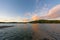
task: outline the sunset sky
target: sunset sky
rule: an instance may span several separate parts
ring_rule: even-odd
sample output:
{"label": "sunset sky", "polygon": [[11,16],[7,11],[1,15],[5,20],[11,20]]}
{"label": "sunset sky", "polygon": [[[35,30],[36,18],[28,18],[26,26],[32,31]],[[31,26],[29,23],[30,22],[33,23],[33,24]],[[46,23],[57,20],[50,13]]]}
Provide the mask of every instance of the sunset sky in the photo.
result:
{"label": "sunset sky", "polygon": [[15,22],[21,22],[25,21],[23,22],[28,21],[36,20],[43,19],[47,19],[52,20],[52,19],[56,20],[54,19],[60,20],[60,0],[0,0],[0,21],[3,22],[3,21],[8,22],[14,21]]}

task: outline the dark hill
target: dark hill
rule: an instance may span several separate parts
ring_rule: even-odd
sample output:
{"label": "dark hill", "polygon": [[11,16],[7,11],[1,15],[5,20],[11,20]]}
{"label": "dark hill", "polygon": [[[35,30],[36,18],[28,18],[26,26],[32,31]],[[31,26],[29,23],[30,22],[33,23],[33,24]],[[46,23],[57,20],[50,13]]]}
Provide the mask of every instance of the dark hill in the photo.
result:
{"label": "dark hill", "polygon": [[60,20],[37,20],[29,22],[30,23],[60,23]]}

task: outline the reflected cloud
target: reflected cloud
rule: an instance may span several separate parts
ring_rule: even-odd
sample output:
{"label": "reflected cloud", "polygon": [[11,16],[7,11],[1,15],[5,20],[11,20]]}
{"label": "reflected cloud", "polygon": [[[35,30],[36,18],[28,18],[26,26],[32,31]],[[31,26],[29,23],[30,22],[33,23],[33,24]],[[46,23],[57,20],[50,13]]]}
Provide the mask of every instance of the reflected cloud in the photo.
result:
{"label": "reflected cloud", "polygon": [[28,30],[27,29],[27,25],[25,23],[24,27],[24,31]]}
{"label": "reflected cloud", "polygon": [[38,24],[32,24],[32,29],[34,32],[38,32],[39,28],[38,30]]}

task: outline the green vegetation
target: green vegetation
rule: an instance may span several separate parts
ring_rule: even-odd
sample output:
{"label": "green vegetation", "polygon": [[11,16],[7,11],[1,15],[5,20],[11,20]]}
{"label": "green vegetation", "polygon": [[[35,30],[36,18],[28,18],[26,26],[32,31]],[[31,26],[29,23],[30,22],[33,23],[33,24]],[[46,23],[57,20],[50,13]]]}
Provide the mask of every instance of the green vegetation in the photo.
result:
{"label": "green vegetation", "polygon": [[24,22],[0,22],[1,23],[6,23],[7,24],[12,23],[16,24],[15,23],[21,24],[32,23],[60,23],[60,20],[34,20],[36,21]]}
{"label": "green vegetation", "polygon": [[60,23],[60,20],[37,20],[29,22],[30,23]]}

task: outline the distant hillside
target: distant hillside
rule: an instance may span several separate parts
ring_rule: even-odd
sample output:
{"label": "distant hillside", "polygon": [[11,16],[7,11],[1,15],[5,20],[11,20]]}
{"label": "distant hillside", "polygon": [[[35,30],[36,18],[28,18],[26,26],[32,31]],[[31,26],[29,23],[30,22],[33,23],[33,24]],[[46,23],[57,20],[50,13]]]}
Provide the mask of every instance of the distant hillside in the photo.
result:
{"label": "distant hillside", "polygon": [[37,20],[29,22],[30,23],[60,23],[60,20]]}
{"label": "distant hillside", "polygon": [[60,23],[60,20],[34,20],[36,21],[24,22],[0,22],[1,23],[8,23],[6,24],[11,23],[17,23],[21,24],[32,23]]}
{"label": "distant hillside", "polygon": [[0,22],[1,23],[7,23],[5,24],[13,23],[16,24],[14,23],[25,24],[28,22]]}

